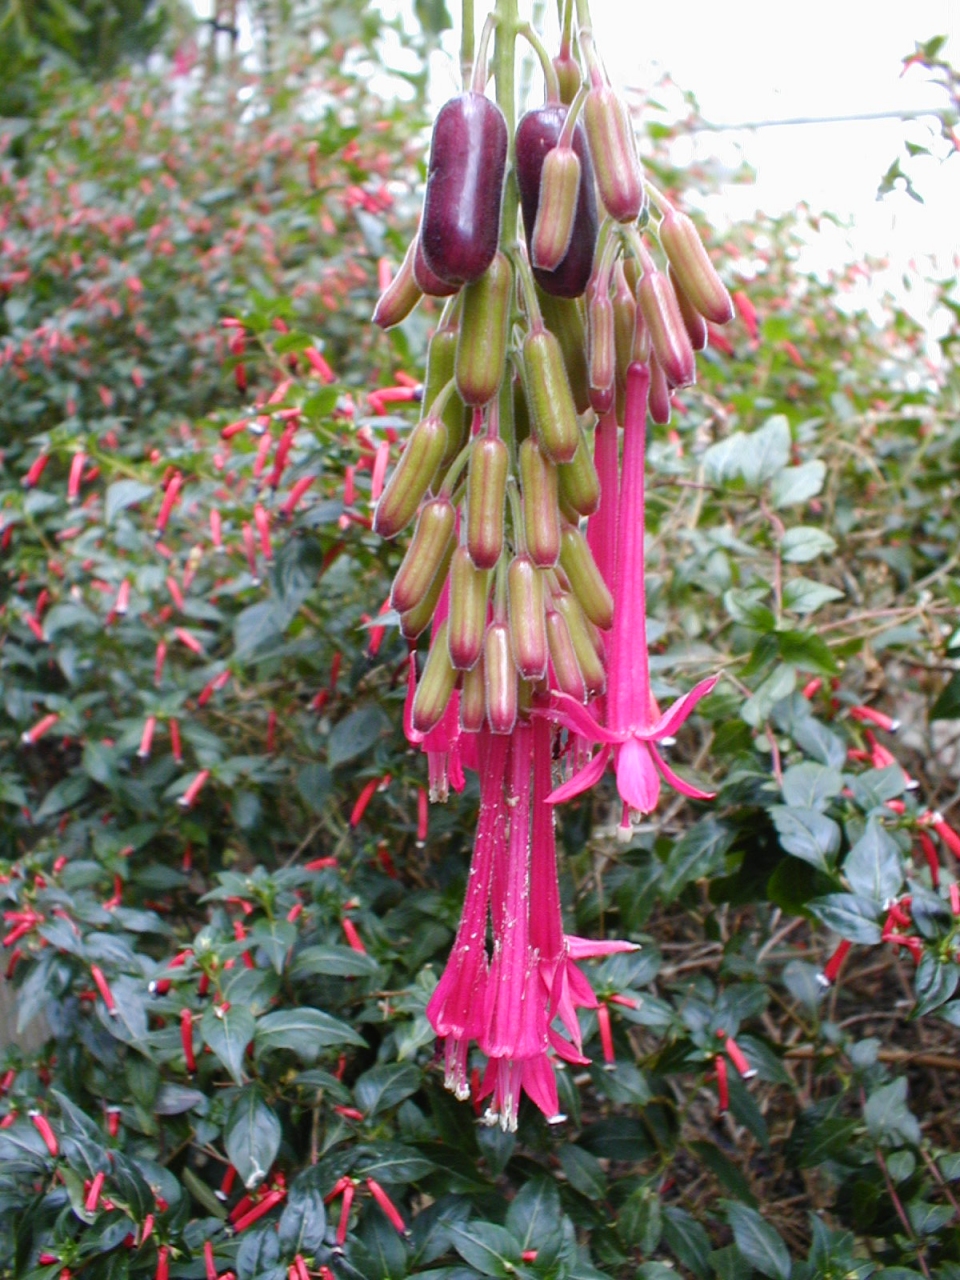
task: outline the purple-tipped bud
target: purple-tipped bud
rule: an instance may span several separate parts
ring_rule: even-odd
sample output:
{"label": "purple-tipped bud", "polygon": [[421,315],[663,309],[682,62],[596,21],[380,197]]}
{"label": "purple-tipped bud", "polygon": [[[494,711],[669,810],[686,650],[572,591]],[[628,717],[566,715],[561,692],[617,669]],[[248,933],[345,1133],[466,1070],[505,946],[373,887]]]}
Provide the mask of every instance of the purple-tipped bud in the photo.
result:
{"label": "purple-tipped bud", "polygon": [[517,674],[511,653],[509,630],[506,623],[492,623],[487,629],[484,646],[483,664],[485,684],[487,718],[491,731],[496,734],[510,734],[515,726],[518,712],[518,697]]}
{"label": "purple-tipped bud", "polygon": [[609,85],[601,84],[591,87],[584,104],[583,115],[598,188],[606,211],[618,222],[628,223],[636,220],[643,204],[643,186],[633,127],[625,105]]}
{"label": "purple-tipped bud", "polygon": [[588,544],[578,529],[568,525],[562,530],[561,541],[560,564],[570,584],[571,590],[589,621],[602,630],[609,630],[613,621],[613,601],[612,596],[594,560]]}
{"label": "purple-tipped bud", "polygon": [[429,266],[423,254],[422,246],[419,235],[416,242],[413,264],[413,275],[417,286],[423,294],[431,297],[440,298],[452,296],[460,290],[460,284],[446,281],[437,275]]}
{"label": "purple-tipped bud", "polygon": [[455,365],[457,388],[464,403],[473,406],[484,406],[496,395],[503,377],[505,367],[512,296],[513,273],[508,259],[501,253],[497,253],[488,269],[481,278],[465,287]]}
{"label": "purple-tipped bud", "polygon": [[734,316],[734,306],[730,295],[711,262],[694,223],[687,215],[670,207],[663,216],[659,230],[660,242],[683,290],[697,311],[708,320],[719,325],[727,323]]}
{"label": "purple-tipped bud", "polygon": [[490,265],[497,250],[508,141],[506,121],[498,106],[480,93],[466,92],[447,102],[438,113],[434,125],[420,234],[426,265],[442,280],[457,284],[478,280]]}
{"label": "purple-tipped bud", "polygon": [[606,689],[606,674],[603,662],[597,647],[597,634],[575,598],[567,592],[559,592],[554,599],[556,610],[560,613],[566,625],[586,691],[587,698],[598,696]]}
{"label": "purple-tipped bud", "polygon": [[540,680],[546,672],[548,652],[544,620],[544,586],[542,573],[527,556],[520,555],[511,560],[507,575],[508,611],[509,628],[513,658],[520,676],[527,680]]}
{"label": "purple-tipped bud", "polygon": [[592,406],[599,414],[608,411],[610,407],[609,400],[598,409],[595,393],[608,397],[613,387],[616,365],[615,329],[613,304],[609,296],[592,288],[589,292],[587,311],[589,343],[589,372]]}
{"label": "purple-tipped bud", "polygon": [[417,733],[426,734],[440,722],[446,710],[457,680],[457,673],[450,660],[447,644],[448,623],[446,619],[438,628],[433,638],[425,669],[416,689],[412,712],[413,727]]}
{"label": "purple-tipped bud", "polygon": [[563,615],[554,608],[547,608],[545,622],[551,667],[551,686],[581,702],[586,702],[587,698],[586,686],[578,663],[568,627]]}
{"label": "purple-tipped bud", "polygon": [[671,386],[678,387],[694,383],[696,379],[695,357],[675,294],[666,275],[652,266],[646,270],[639,284],[637,293],[638,307],[649,330],[652,347]]}
{"label": "purple-tipped bud", "polygon": [[681,314],[694,352],[705,350],[708,344],[709,335],[706,320],[694,306],[680,284],[672,265],[668,265],[668,276],[673,287]]}
{"label": "purple-tipped bud", "polygon": [[443,419],[429,414],[414,427],[398,464],[394,470],[377,504],[373,524],[374,531],[384,538],[393,538],[405,528],[414,517],[421,501],[437,472],[447,447],[448,431]]}
{"label": "purple-tipped bud", "polygon": [[560,528],[558,516],[558,470],[544,455],[534,439],[528,438],[521,443],[518,452],[525,540],[531,561],[541,568],[552,567],[558,561],[560,546]]}
{"label": "purple-tipped bud", "polygon": [[385,330],[402,322],[418,303],[423,293],[414,276],[414,261],[417,245],[416,237],[408,248],[402,264],[398,272],[379,298],[372,317],[374,323]]}
{"label": "purple-tipped bud", "polygon": [[577,414],[559,342],[550,331],[544,329],[527,333],[523,343],[523,364],[527,399],[533,425],[539,444],[549,458],[556,463],[571,461],[577,449],[579,434]]}
{"label": "purple-tipped bud", "polygon": [[455,547],[455,540],[452,536],[447,544],[434,578],[422,600],[412,609],[401,614],[400,621],[401,634],[409,641],[414,640],[428,628],[433,621],[441,595],[446,584],[453,552]]}
{"label": "purple-tipped bud", "polygon": [[394,580],[390,599],[392,607],[402,614],[414,609],[425,598],[453,537],[455,524],[455,509],[448,498],[439,497],[428,502],[422,507],[413,538]]}
{"label": "purple-tipped bud", "polygon": [[653,422],[659,425],[666,425],[670,422],[671,412],[670,390],[664,373],[655,354],[651,353],[649,364],[650,370],[650,381],[648,399],[648,409]]}
{"label": "purple-tipped bud", "polygon": [[502,552],[504,532],[504,508],[509,462],[509,453],[505,444],[499,438],[477,437],[472,446],[467,481],[467,523],[466,546],[474,565],[479,569],[493,569]]}
{"label": "purple-tipped bud", "polygon": [[455,668],[466,671],[474,667],[481,655],[487,618],[487,604],[490,581],[490,572],[475,567],[466,548],[458,547],[454,552],[451,563],[448,643],[451,660]]}
{"label": "purple-tipped bud", "polygon": [[483,659],[482,655],[476,665],[462,676],[460,700],[460,723],[463,732],[477,732],[483,727],[486,717],[486,691]]}
{"label": "purple-tipped bud", "polygon": [[573,233],[581,175],[581,164],[572,147],[557,146],[546,155],[541,172],[539,203],[530,246],[531,261],[534,267],[550,271],[557,268],[568,251]]}
{"label": "purple-tipped bud", "polygon": [[579,516],[591,516],[599,509],[601,496],[600,482],[592,454],[592,446],[581,426],[580,443],[572,461],[557,468],[559,491],[568,507]]}

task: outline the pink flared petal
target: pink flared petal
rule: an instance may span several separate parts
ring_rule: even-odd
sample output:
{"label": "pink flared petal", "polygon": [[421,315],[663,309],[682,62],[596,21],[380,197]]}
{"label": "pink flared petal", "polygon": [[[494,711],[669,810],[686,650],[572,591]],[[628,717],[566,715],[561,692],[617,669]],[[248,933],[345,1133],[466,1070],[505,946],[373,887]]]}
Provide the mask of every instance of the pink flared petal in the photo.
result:
{"label": "pink flared petal", "polygon": [[719,673],[700,682],[691,690],[676,701],[659,719],[648,732],[638,732],[637,737],[653,740],[659,740],[673,735],[689,716],[698,702],[712,691],[720,677]]}
{"label": "pink flared petal", "polygon": [[549,803],[554,804],[562,803],[578,795],[596,785],[605,770],[610,753],[610,746],[605,746],[591,760],[588,764],[570,779],[551,792],[547,798]]}
{"label": "pink flared petal", "polygon": [[591,1060],[583,1055],[581,1051],[573,1044],[551,1028],[548,1034],[550,1045],[559,1058],[573,1065],[584,1066],[589,1065]]}
{"label": "pink flared petal", "polygon": [[558,1116],[559,1106],[556,1079],[553,1066],[545,1052],[533,1058],[525,1060],[522,1065],[522,1088],[549,1121]]}
{"label": "pink flared petal", "polygon": [[575,961],[583,959],[596,958],[616,953],[640,950],[640,945],[620,940],[598,940],[582,938],[574,935],[565,935],[566,949],[571,959]]}
{"label": "pink flared petal", "polygon": [[703,791],[683,779],[671,769],[654,749],[650,748],[651,753],[661,774],[666,782],[677,791],[683,795],[693,799],[704,800],[711,800],[715,798],[716,792]]}
{"label": "pink flared petal", "polygon": [[554,692],[551,697],[551,708],[543,713],[570,731],[592,742],[615,744],[621,740],[620,736],[602,727],[586,707],[568,694]]}
{"label": "pink flared petal", "polygon": [[647,815],[655,810],[660,794],[660,778],[648,743],[639,741],[636,737],[631,737],[618,748],[616,770],[618,792],[628,808]]}

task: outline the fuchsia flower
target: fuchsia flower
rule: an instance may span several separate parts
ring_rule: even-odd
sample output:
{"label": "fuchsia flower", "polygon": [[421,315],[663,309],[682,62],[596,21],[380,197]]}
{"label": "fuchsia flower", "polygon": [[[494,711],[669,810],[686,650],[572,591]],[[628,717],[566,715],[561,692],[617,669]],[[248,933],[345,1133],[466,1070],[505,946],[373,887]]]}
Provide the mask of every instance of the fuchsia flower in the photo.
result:
{"label": "fuchsia flower", "polygon": [[647,367],[635,362],[628,368],[622,470],[619,493],[614,593],[615,609],[608,656],[607,725],[601,725],[591,712],[567,694],[553,693],[550,716],[572,733],[603,745],[599,753],[549,797],[554,804],[565,801],[594,785],[600,779],[612,754],[615,763],[618,791],[624,803],[626,819],[630,810],[643,814],[652,812],[658,803],[661,777],[681,794],[697,799],[712,799],[714,793],[704,792],[681,778],[663,761],[656,744],[672,737],[702,698],[711,692],[719,677],[704,679],[660,716],[651,692],[646,634],[644,543],[644,486],[646,406],[650,375]]}

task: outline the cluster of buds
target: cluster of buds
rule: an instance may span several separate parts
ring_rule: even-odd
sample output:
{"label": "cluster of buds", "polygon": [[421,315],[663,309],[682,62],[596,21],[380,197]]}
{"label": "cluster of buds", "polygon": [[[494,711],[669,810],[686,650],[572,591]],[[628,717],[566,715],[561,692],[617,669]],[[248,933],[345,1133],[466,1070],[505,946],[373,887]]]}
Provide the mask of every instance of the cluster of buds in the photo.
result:
{"label": "cluster of buds", "polygon": [[[552,1059],[584,1063],[576,1007],[597,1008],[597,1001],[574,960],[630,945],[564,938],[559,916],[552,806],[595,784],[612,760],[623,805],[622,830],[629,832],[634,814],[653,812],[663,780],[691,798],[710,798],[673,772],[660,752],[716,680],[704,680],[662,715],[651,693],[644,588],[644,481],[647,420],[669,421],[672,391],[695,381],[695,353],[735,311],[689,216],[643,179],[630,116],[602,70],[582,3],[577,27],[570,1],[564,5],[560,51],[552,60],[533,32],[499,14],[485,24],[469,86],[442,108],[435,123],[421,224],[402,266],[379,300],[373,320],[385,329],[404,320],[423,295],[446,300],[428,351],[421,414],[377,503],[372,528],[387,539],[415,527],[389,598],[410,647],[429,630],[429,648],[421,676],[411,660],[405,723],[408,738],[428,753],[431,799],[445,799],[448,785],[462,786],[464,765],[481,772],[481,811],[465,909],[451,958],[427,1012],[445,1047],[447,1084],[461,1097],[469,1096],[467,1050],[474,1039],[488,1059],[479,1093],[492,1098],[487,1118],[513,1128],[521,1089],[551,1118],[558,1106]],[[543,69],[547,101],[510,128],[514,104],[486,98],[488,44],[495,34],[499,66],[519,34],[529,38]],[[609,1009],[601,1005],[599,1026],[604,1056],[613,1065]],[[551,763],[559,746],[573,774],[554,788]],[[517,184],[504,183],[511,162]]]}

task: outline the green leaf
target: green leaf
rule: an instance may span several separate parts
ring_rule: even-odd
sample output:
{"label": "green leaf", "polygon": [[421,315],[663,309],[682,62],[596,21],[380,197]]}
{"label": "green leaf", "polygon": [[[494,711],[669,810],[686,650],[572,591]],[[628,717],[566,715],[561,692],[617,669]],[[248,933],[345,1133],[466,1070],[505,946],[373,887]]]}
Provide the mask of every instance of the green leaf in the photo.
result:
{"label": "green leaf", "polygon": [[931,709],[929,715],[930,720],[947,720],[960,718],[960,672],[955,672],[940,692]]}
{"label": "green leaf", "polygon": [[789,853],[824,871],[831,871],[831,860],[839,850],[841,841],[841,829],[835,821],[814,809],[775,805],[769,811],[778,833],[781,847]]}
{"label": "green leaf", "polygon": [[380,967],[376,959],[367,953],[361,953],[349,947],[332,944],[306,947],[295,956],[292,968],[293,977],[316,974],[344,977],[370,976],[376,974]]}
{"label": "green leaf", "polygon": [[513,1235],[505,1229],[490,1223],[473,1221],[465,1226],[453,1223],[449,1228],[449,1235],[454,1248],[467,1263],[484,1276],[505,1277],[512,1275],[521,1258],[521,1249]]}
{"label": "green leaf", "polygon": [[226,1152],[246,1188],[250,1190],[259,1185],[269,1173],[279,1149],[281,1138],[281,1125],[276,1115],[263,1099],[255,1086],[247,1086],[240,1092],[227,1112],[224,1127],[224,1141]]}
{"label": "green leaf", "polygon": [[259,920],[248,935],[250,947],[263,949],[276,973],[282,974],[287,956],[297,939],[297,930],[295,925],[284,920]]}
{"label": "green leaf", "polygon": [[107,525],[111,525],[119,512],[129,507],[152,498],[156,492],[156,487],[133,479],[123,479],[110,484],[106,492],[104,503],[104,520]]}
{"label": "green leaf", "polygon": [[734,1241],[744,1258],[756,1270],[774,1280],[790,1280],[790,1255],[778,1232],[760,1217],[755,1209],[729,1201],[726,1205],[727,1219],[733,1232]]}
{"label": "green leaf", "polygon": [[545,1176],[537,1176],[529,1180],[515,1196],[507,1212],[506,1227],[519,1243],[522,1250],[538,1249],[546,1246],[555,1235],[561,1215],[559,1190],[553,1179]]}
{"label": "green leaf", "polygon": [[813,460],[799,466],[787,467],[780,471],[773,479],[771,490],[772,505],[777,509],[802,503],[817,495],[822,489],[826,474],[826,464],[821,460]]}
{"label": "green leaf", "polygon": [[282,1049],[294,1052],[307,1064],[313,1063],[324,1048],[341,1048],[346,1045],[366,1046],[366,1042],[347,1024],[319,1010],[311,1008],[297,1008],[277,1012],[260,1018],[256,1024],[255,1045],[258,1054],[271,1050]]}
{"label": "green leaf", "polygon": [[800,525],[786,530],[780,544],[781,557],[787,563],[807,563],[823,555],[832,555],[837,546],[835,539],[824,531],[814,526]]}
{"label": "green leaf", "polygon": [[881,905],[898,895],[903,883],[903,868],[899,848],[896,842],[877,820],[869,819],[863,836],[854,844],[843,863],[843,873],[855,893],[862,898],[870,899]]}
{"label": "green leaf", "polygon": [[807,907],[821,922],[843,938],[855,943],[873,945],[881,941],[881,930],[877,920],[879,908],[873,901],[850,894],[835,893],[811,900]]}
{"label": "green leaf", "polygon": [[417,1181],[427,1176],[436,1169],[435,1163],[413,1147],[397,1142],[382,1141],[377,1143],[359,1146],[355,1149],[356,1162],[355,1169],[359,1176],[370,1177],[387,1183],[401,1185]]}
{"label": "green leaf", "polygon": [[577,1145],[565,1144],[560,1147],[559,1156],[562,1169],[569,1183],[579,1192],[592,1200],[601,1200],[607,1195],[607,1179],[603,1168],[598,1159]]}
{"label": "green leaf", "polygon": [[371,748],[389,725],[382,710],[375,705],[366,705],[352,712],[334,726],[330,735],[328,747],[328,767],[333,769],[354,759]]}
{"label": "green leaf", "polygon": [[705,1229],[691,1214],[676,1206],[665,1206],[663,1217],[663,1241],[680,1262],[700,1280],[707,1280],[710,1274],[710,1239]]}
{"label": "green leaf", "polygon": [[839,589],[819,583],[805,577],[798,577],[789,580],[785,585],[783,591],[783,606],[786,611],[804,616],[813,613],[826,603],[843,598],[844,593]]}
{"label": "green leaf", "polygon": [[199,1024],[200,1032],[204,1041],[228,1071],[237,1084],[244,1083],[243,1060],[247,1046],[253,1038],[257,1023],[249,1008],[233,1004],[224,1012],[212,1003],[204,1012]]}
{"label": "green leaf", "polygon": [[307,1168],[296,1177],[290,1186],[288,1197],[278,1227],[281,1250],[286,1257],[302,1253],[308,1256],[315,1253],[322,1247],[326,1223],[323,1193],[327,1188],[323,1183],[321,1173],[317,1166]]}
{"label": "green leaf", "polygon": [[772,610],[761,602],[769,596],[771,590],[767,587],[745,589],[731,589],[725,592],[723,598],[724,606],[731,618],[737,623],[761,632],[772,632],[776,626],[776,619]]}
{"label": "green leaf", "polygon": [[915,1145],[920,1142],[921,1134],[919,1123],[906,1106],[908,1083],[906,1077],[899,1077],[890,1083],[874,1090],[869,1096],[864,1108],[864,1119],[871,1136],[875,1141],[894,1146],[906,1144]]}
{"label": "green leaf", "polygon": [[422,1083],[422,1074],[418,1067],[406,1065],[384,1064],[372,1068],[359,1077],[354,1086],[354,1094],[357,1104],[370,1118],[397,1105],[418,1090]]}
{"label": "green leaf", "polygon": [[778,667],[741,706],[740,711],[741,719],[756,729],[768,719],[775,704],[790,696],[796,687],[796,670],[791,664],[785,664]]}
{"label": "green leaf", "polygon": [[811,761],[789,767],[783,774],[782,789],[786,805],[823,811],[828,801],[841,793],[844,783],[842,774],[836,770]]}
{"label": "green leaf", "polygon": [[324,813],[333,785],[333,779],[330,770],[318,763],[314,762],[304,766],[298,773],[296,784],[298,792],[310,809],[315,813]]}
{"label": "green leaf", "polygon": [[742,1201],[750,1205],[756,1205],[756,1200],[742,1172],[715,1144],[705,1141],[694,1141],[689,1144],[691,1152],[713,1173],[722,1188],[735,1194]]}
{"label": "green leaf", "polygon": [[919,1018],[946,1003],[954,994],[960,981],[960,970],[955,962],[945,963],[929,951],[925,951],[918,966],[914,981],[916,1000],[914,1015]]}
{"label": "green leaf", "polygon": [[734,841],[734,830],[711,815],[707,815],[693,826],[674,844],[659,882],[659,891],[665,902],[673,901],[688,883],[717,874],[725,868],[725,856]]}
{"label": "green leaf", "polygon": [[233,633],[236,656],[241,659],[249,658],[258,651],[274,645],[283,637],[283,618],[275,602],[267,600],[246,607],[236,618],[234,622]]}
{"label": "green leaf", "polygon": [[746,438],[746,445],[740,461],[741,474],[749,487],[756,488],[787,466],[790,457],[791,435],[788,420],[784,415],[776,415],[768,420],[760,429],[749,434]]}

